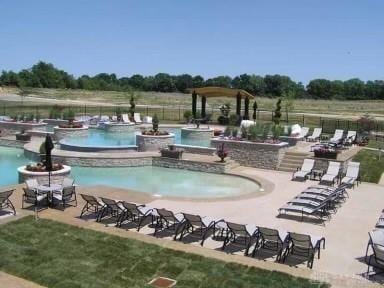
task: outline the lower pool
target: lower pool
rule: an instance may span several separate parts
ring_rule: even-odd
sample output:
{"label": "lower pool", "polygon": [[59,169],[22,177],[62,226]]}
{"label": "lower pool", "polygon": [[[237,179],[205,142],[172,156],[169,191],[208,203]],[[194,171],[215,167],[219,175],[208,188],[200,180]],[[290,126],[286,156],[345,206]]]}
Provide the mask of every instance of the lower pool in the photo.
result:
{"label": "lower pool", "polygon": [[[72,176],[79,185],[104,185],[119,188],[130,189],[140,192],[144,192],[160,196],[167,196],[189,198],[201,198],[206,199],[211,198],[234,197],[256,192],[260,191],[260,186],[255,182],[248,179],[236,176],[192,171],[187,170],[164,168],[158,167],[146,166],[144,167],[113,167],[109,168],[89,167],[72,167]],[[17,168],[31,162],[24,155],[23,150],[14,148],[0,147],[0,186],[14,185],[18,183],[18,179]]]}

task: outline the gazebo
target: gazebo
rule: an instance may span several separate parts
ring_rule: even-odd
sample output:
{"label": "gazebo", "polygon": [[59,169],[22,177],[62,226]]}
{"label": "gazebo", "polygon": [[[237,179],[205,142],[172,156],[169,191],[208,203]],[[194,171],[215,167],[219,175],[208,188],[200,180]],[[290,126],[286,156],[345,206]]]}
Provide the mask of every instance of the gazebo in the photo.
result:
{"label": "gazebo", "polygon": [[255,98],[256,97],[244,90],[240,89],[236,89],[220,87],[203,87],[201,88],[193,88],[189,90],[192,92],[192,112],[193,118],[196,118],[197,104],[197,96],[199,95],[201,98],[201,117],[204,118],[206,117],[206,104],[207,98],[214,97],[229,97],[236,98],[236,115],[241,117],[241,100],[244,99],[244,112],[243,119],[248,120],[249,118],[249,102],[251,98]]}

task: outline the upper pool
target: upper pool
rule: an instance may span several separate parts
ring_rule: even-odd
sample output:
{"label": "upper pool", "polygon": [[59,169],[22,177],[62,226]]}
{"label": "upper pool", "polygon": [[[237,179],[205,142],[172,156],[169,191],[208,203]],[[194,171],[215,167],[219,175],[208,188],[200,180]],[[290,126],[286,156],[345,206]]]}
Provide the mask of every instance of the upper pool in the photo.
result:
{"label": "upper pool", "polygon": [[[248,179],[236,176],[191,171],[185,170],[147,166],[143,167],[119,167],[109,168],[87,167],[72,167],[72,176],[79,185],[103,185],[149,193],[154,195],[175,197],[211,199],[227,197],[234,197],[257,192],[260,190],[260,186],[255,182]],[[14,148],[0,147],[0,186],[14,185],[18,183],[18,179],[17,168],[27,164],[31,161],[24,157],[23,150]]]}
{"label": "upper pool", "polygon": [[[89,129],[88,136],[84,137],[69,137],[64,139],[66,144],[81,146],[101,147],[114,146],[116,147],[121,146],[131,146],[136,144],[135,133],[137,132],[107,132],[101,129]],[[183,139],[181,136],[181,129],[171,128],[166,130],[176,135],[175,136],[175,143],[179,144],[195,146],[210,147],[210,140],[188,139]]]}

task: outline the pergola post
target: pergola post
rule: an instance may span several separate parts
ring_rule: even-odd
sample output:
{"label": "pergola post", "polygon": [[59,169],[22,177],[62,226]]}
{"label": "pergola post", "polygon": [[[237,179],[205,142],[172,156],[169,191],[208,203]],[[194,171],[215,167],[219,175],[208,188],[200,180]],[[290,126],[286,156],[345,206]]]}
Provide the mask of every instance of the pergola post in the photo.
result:
{"label": "pergola post", "polygon": [[249,97],[245,97],[244,102],[244,114],[243,119],[245,120],[249,120]]}
{"label": "pergola post", "polygon": [[236,115],[240,117],[241,115],[241,95],[239,92],[236,96]]}
{"label": "pergola post", "polygon": [[201,118],[205,118],[206,116],[206,96],[202,96],[201,99]]}
{"label": "pergola post", "polygon": [[196,117],[197,101],[197,93],[196,95],[195,91],[193,91],[192,96],[192,116],[194,120]]}

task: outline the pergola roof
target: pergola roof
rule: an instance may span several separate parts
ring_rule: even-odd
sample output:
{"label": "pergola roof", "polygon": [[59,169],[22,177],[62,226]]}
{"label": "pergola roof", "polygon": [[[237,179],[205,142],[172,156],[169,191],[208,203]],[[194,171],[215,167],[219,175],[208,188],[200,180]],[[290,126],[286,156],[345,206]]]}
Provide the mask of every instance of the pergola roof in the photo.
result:
{"label": "pergola roof", "polygon": [[241,89],[236,89],[220,87],[203,87],[201,88],[193,88],[189,89],[192,93],[194,92],[199,95],[201,96],[210,97],[237,97],[238,94],[240,94],[241,98],[254,98],[256,97],[246,91]]}

